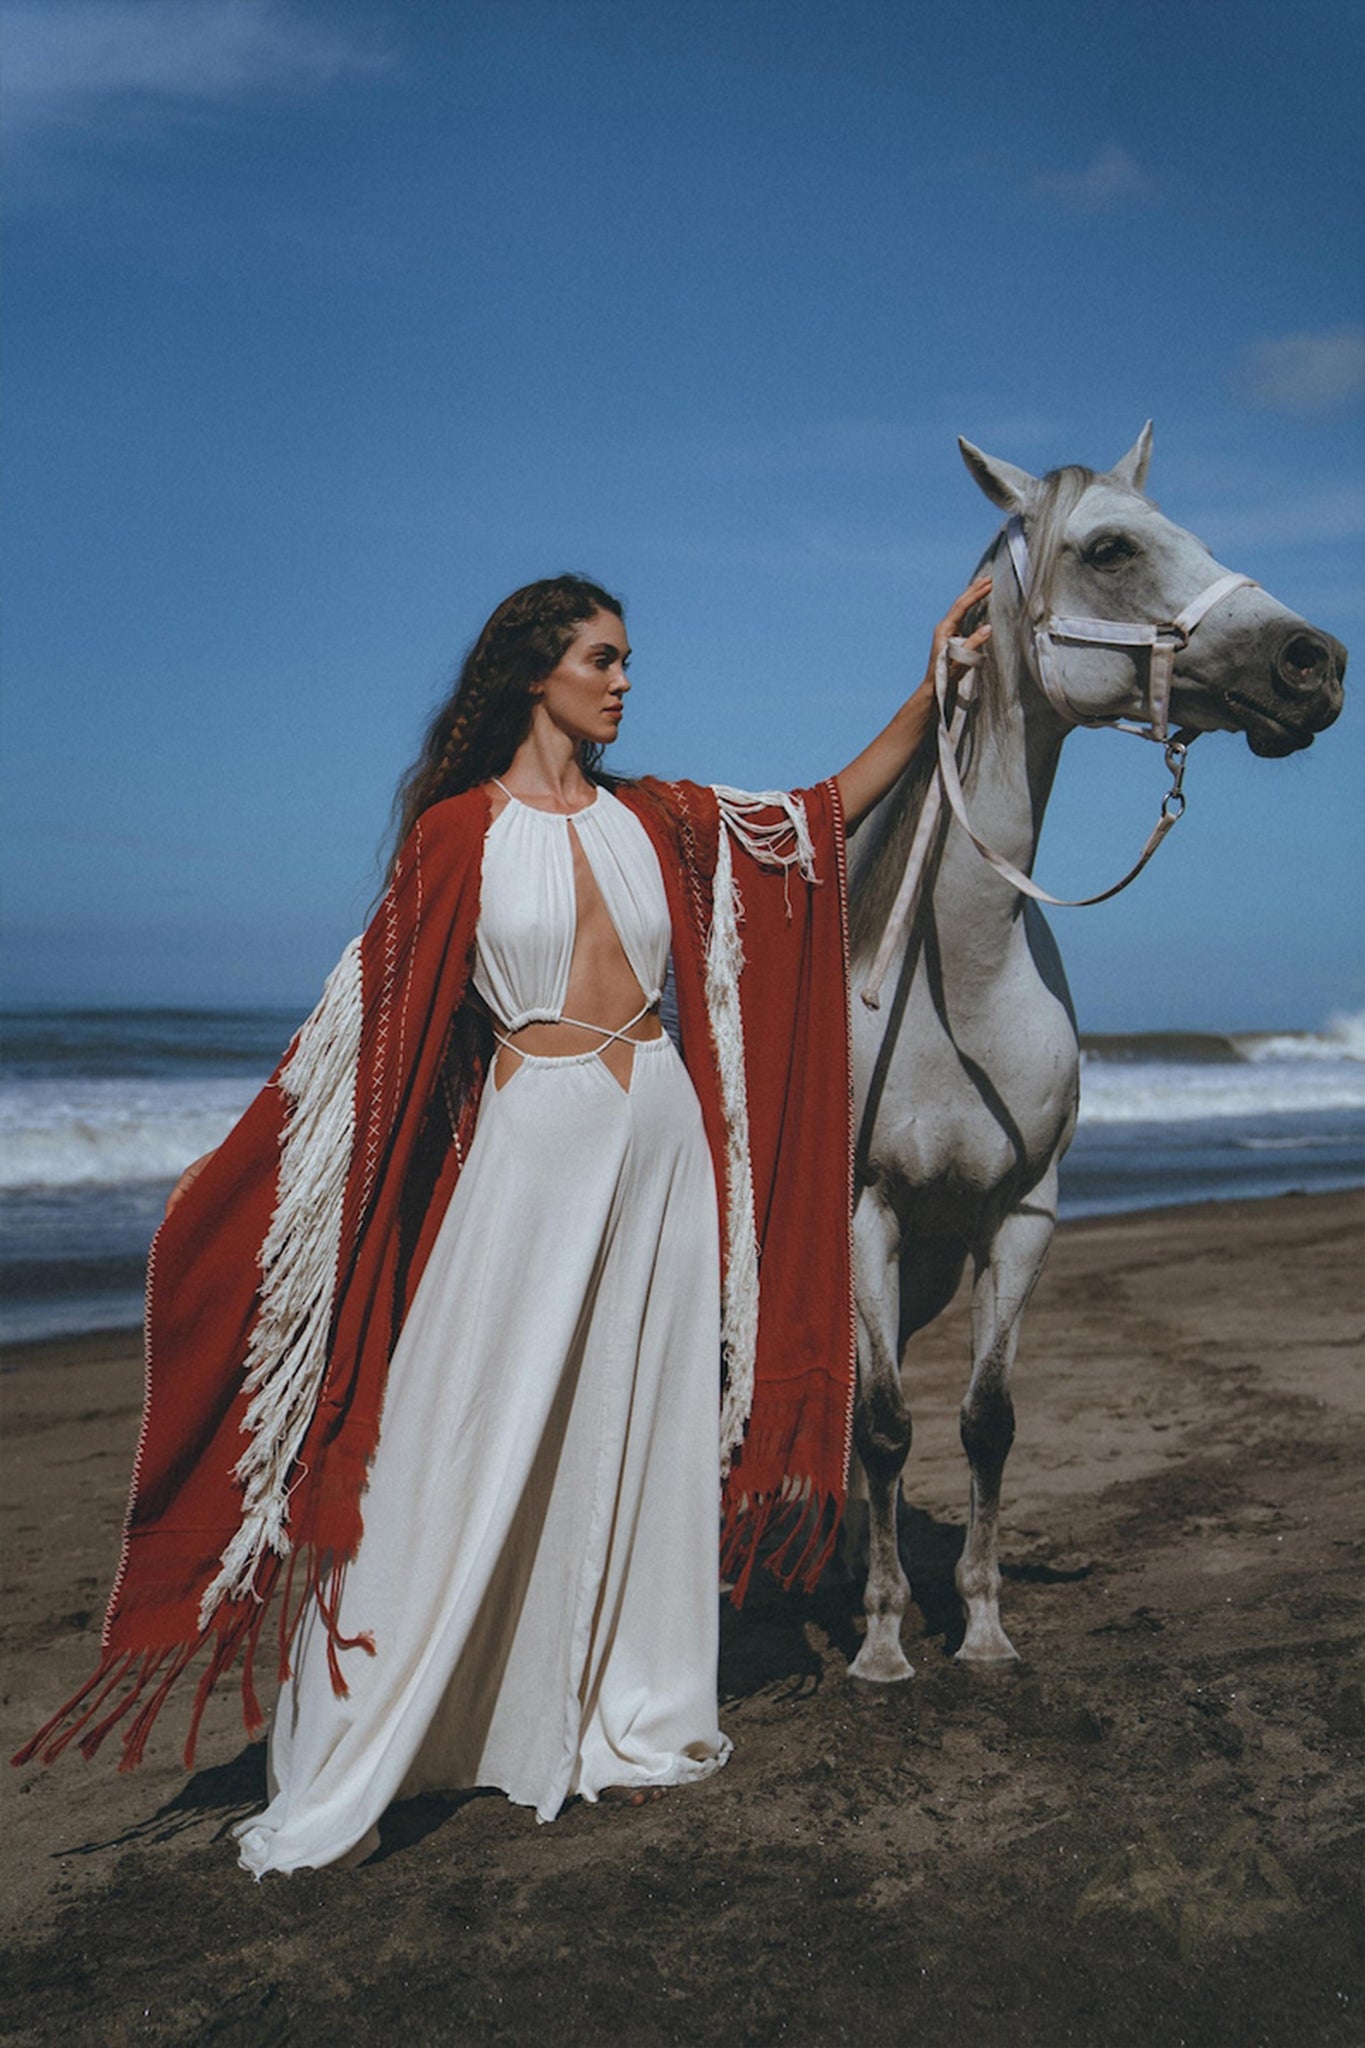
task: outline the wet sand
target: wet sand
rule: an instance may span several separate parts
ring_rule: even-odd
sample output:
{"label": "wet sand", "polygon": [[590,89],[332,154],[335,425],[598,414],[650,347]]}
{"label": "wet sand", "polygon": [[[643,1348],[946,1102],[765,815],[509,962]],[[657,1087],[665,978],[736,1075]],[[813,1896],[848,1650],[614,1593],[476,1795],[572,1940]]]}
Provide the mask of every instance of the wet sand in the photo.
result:
{"label": "wet sand", "polygon": [[[1365,1671],[1362,1667],[1365,1202],[1335,1194],[1178,1210],[1064,1226],[1027,1319],[1016,1383],[1018,1434],[1006,1477],[1004,1615],[1022,1664],[984,1677],[950,1660],[961,1626],[951,1581],[967,1490],[955,1423],[966,1372],[965,1300],[919,1341],[911,1385],[917,1436],[908,1472],[902,1543],[915,1594],[904,1637],[918,1676],[896,1688],[864,1688],[846,1676],[860,1626],[856,1588],[833,1580],[809,1600],[764,1589],[724,1626],[722,1691],[737,1755],[725,1773],[646,1808],[572,1806],[548,1829],[496,1797],[411,1802],[388,1816],[380,1856],[363,1868],[252,1882],[237,1869],[225,1829],[263,1798],[263,1749],[246,1745],[230,1691],[210,1709],[193,1777],[178,1763],[187,1703],[166,1710],[140,1773],[118,1776],[112,1755],[5,1775],[4,2042],[300,2042],[942,2043],[1322,2047],[1365,2040]],[[14,1349],[4,1360],[4,1741],[7,1754],[93,1667],[142,1396],[140,1346],[118,1336]]]}

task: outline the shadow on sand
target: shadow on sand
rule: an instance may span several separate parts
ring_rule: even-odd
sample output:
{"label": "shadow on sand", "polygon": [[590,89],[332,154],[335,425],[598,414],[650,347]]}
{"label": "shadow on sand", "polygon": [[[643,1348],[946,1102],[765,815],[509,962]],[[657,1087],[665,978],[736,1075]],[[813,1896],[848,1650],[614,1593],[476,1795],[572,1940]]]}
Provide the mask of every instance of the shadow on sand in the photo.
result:
{"label": "shadow on sand", "polygon": [[[784,1593],[760,1565],[755,1571],[743,1610],[737,1612],[727,1600],[722,1609],[719,1692],[723,1702],[734,1702],[772,1689],[783,1697],[796,1697],[821,1685],[830,1649],[849,1662],[856,1656],[862,1637],[863,1571],[853,1572],[838,1554],[812,1594]],[[937,1644],[945,1658],[951,1658],[964,1638],[963,1614],[952,1577],[964,1543],[964,1529],[901,1503],[897,1536],[902,1563],[910,1582],[912,1606],[920,1612],[924,1641]],[[1046,1566],[1007,1569],[1006,1577],[1068,1577],[1082,1574],[1052,1574]]]}
{"label": "shadow on sand", "polygon": [[223,1817],[212,1838],[221,1840],[236,1821],[267,1803],[266,1746],[260,1741],[248,1743],[229,1762],[195,1771],[170,1801],[117,1835],[53,1850],[56,1857],[80,1856],[124,1846],[165,1841],[217,1814]]}
{"label": "shadow on sand", "polygon": [[[819,1690],[832,1652],[847,1663],[855,1657],[861,1642],[863,1579],[838,1554],[812,1594],[786,1593],[759,1564],[742,1611],[722,1603],[719,1695],[727,1704],[770,1692],[781,1698],[795,1698]],[[254,1741],[225,1763],[194,1772],[173,1799],[114,1837],[61,1847],[55,1856],[83,1856],[107,1849],[162,1841],[217,1817],[212,1839],[221,1841],[237,1821],[268,1803],[265,1743]],[[964,1543],[964,1528],[902,1504],[899,1521],[899,1549],[922,1625],[923,1645],[936,1644],[945,1660],[951,1658],[963,1639],[963,1615],[952,1577]],[[371,1861],[381,1861],[420,1842],[473,1800],[496,1795],[486,1789],[425,1795],[394,1804],[380,1822],[381,1844]],[[1016,1582],[1061,1583],[1083,1579],[1093,1567],[1062,1570],[1038,1562],[1003,1566],[1003,1576]]]}

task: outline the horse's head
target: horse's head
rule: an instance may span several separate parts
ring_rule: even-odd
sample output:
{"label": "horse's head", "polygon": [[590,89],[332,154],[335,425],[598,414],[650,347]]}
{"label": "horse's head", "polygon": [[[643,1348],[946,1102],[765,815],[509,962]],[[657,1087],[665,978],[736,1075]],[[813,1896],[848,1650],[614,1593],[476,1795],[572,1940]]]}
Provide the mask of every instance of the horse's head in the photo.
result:
{"label": "horse's head", "polygon": [[[991,612],[1000,654],[1015,636],[1032,651],[1029,666],[1061,718],[1082,723],[1135,719],[1163,725],[1159,678],[1161,661],[1169,663],[1169,723],[1192,730],[1242,730],[1255,754],[1278,757],[1306,747],[1342,710],[1346,649],[1256,586],[1230,577],[1199,540],[1167,519],[1143,493],[1151,445],[1150,423],[1126,456],[1107,475],[1070,467],[1040,478],[960,442],[965,462],[981,488],[1011,518],[995,549]],[[1169,628],[1154,647],[1124,640],[1124,628]]]}

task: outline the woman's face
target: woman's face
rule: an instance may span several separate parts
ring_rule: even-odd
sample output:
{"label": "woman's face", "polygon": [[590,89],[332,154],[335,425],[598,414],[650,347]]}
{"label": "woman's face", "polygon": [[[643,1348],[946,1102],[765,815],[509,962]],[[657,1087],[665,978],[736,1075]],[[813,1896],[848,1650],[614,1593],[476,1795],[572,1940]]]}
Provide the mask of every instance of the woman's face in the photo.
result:
{"label": "woman's face", "polygon": [[600,611],[579,625],[576,636],[551,674],[532,690],[539,708],[557,729],[576,743],[610,744],[617,736],[623,711],[623,698],[631,683],[625,669],[631,652],[623,621],[611,612]]}

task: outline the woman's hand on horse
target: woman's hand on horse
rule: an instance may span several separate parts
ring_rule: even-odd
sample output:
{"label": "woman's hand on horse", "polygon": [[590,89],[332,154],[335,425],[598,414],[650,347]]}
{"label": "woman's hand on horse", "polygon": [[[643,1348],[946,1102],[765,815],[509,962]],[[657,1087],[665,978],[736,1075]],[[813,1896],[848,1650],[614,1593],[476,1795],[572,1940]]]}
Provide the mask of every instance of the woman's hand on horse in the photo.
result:
{"label": "woman's hand on horse", "polygon": [[168,1218],[172,1211],[197,1178],[214,1155],[212,1151],[194,1160],[183,1172],[171,1192],[166,1204],[165,1214]]}
{"label": "woman's hand on horse", "polygon": [[[976,578],[956,600],[934,630],[928,667],[920,689],[932,695],[937,661],[949,641],[961,637],[962,625],[972,610],[988,596],[992,586],[992,576],[985,574]],[[988,623],[980,626],[965,639],[964,646],[973,652],[983,646],[990,637],[991,628]],[[950,678],[955,679],[964,672],[961,666],[950,661]]]}

